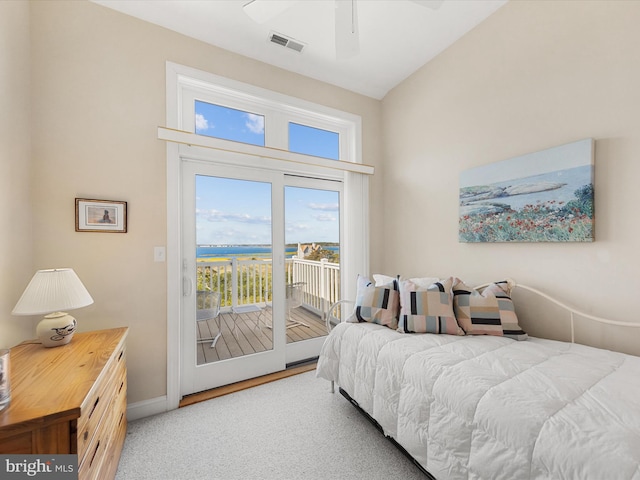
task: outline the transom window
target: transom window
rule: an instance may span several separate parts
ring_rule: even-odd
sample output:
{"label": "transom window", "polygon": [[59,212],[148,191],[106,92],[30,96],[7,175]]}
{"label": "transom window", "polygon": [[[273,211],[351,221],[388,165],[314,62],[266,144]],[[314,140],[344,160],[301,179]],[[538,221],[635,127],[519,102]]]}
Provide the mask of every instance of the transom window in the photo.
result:
{"label": "transom window", "polygon": [[180,125],[170,127],[209,137],[329,159],[357,163],[362,163],[360,148],[361,117],[338,110],[244,84],[220,77],[211,76],[215,81],[203,81],[197,78],[179,75],[176,86],[179,92]]}
{"label": "transom window", "polygon": [[289,135],[289,151],[337,160],[339,160],[339,133],[290,122],[288,131]]}
{"label": "transom window", "polygon": [[195,133],[213,137],[261,146],[265,146],[265,117],[262,115],[196,100],[195,103]]}

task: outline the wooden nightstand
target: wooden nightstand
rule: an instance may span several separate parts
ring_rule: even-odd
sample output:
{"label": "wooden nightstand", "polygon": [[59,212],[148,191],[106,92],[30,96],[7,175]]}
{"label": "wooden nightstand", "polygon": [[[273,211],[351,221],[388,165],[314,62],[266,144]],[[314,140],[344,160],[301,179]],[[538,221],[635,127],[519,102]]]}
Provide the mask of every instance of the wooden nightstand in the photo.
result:
{"label": "wooden nightstand", "polygon": [[91,332],[77,333],[68,345],[46,349],[42,345],[25,342],[11,349],[11,402],[8,408],[0,412],[0,454],[78,454],[79,480],[92,479],[114,479],[126,433],[126,369],[125,342],[127,327]]}

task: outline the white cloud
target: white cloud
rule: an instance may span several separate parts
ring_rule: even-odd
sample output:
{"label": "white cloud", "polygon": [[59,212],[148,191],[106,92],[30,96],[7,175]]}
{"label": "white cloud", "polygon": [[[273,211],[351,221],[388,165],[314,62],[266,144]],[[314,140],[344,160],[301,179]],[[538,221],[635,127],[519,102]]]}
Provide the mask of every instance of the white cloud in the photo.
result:
{"label": "white cloud", "polygon": [[[209,125],[208,120],[201,114],[196,114],[195,116],[195,120],[196,132],[209,130]],[[213,125],[210,127],[213,128]]]}
{"label": "white cloud", "polygon": [[319,214],[314,216],[314,217],[317,221],[324,222],[332,222],[336,221],[336,217],[334,215],[326,213],[322,213],[324,214]]}
{"label": "white cloud", "polygon": [[260,134],[264,134],[264,117],[259,115],[252,114],[246,113],[246,119],[245,126],[253,133]]}
{"label": "white cloud", "polygon": [[301,223],[288,223],[285,228],[286,233],[291,233],[306,232],[310,230],[310,228],[308,225]]}
{"label": "white cloud", "polygon": [[337,203],[327,204],[323,204],[311,203],[307,205],[307,207],[313,210],[332,211],[338,211],[339,209],[339,204]]}
{"label": "white cloud", "polygon": [[209,210],[197,210],[196,213],[198,217],[210,222],[234,222],[254,224],[258,224],[271,225],[271,218],[264,216],[253,216],[249,214],[244,214],[226,213],[213,209]]}

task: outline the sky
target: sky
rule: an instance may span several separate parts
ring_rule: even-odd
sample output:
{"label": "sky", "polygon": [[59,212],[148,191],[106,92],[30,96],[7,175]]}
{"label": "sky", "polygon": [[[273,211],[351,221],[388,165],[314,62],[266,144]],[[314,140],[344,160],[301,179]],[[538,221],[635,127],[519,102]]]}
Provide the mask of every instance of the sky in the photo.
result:
{"label": "sky", "polygon": [[[198,245],[212,245],[271,244],[271,183],[196,175],[196,239]],[[285,243],[308,243],[339,242],[339,192],[287,186],[285,190]]]}
{"label": "sky", "polygon": [[512,179],[529,177],[543,173],[569,169],[574,167],[593,164],[593,139],[585,139],[579,141],[501,161],[463,171],[460,175],[460,188],[479,185],[488,185]]}
{"label": "sky", "polygon": [[[241,142],[265,147],[265,116],[199,101],[195,101],[195,125],[197,134]],[[339,133],[290,122],[288,127],[289,151],[317,156],[337,160],[339,159]]]}
{"label": "sky", "polygon": [[[271,183],[240,180],[200,175],[196,175],[196,228],[198,245],[212,245],[271,244]],[[339,192],[295,187],[285,187],[285,243],[308,243],[339,242]],[[196,133],[256,145],[264,146],[265,133],[264,116],[196,101]],[[338,160],[339,146],[338,134],[302,125],[291,123],[289,127],[289,150]]]}

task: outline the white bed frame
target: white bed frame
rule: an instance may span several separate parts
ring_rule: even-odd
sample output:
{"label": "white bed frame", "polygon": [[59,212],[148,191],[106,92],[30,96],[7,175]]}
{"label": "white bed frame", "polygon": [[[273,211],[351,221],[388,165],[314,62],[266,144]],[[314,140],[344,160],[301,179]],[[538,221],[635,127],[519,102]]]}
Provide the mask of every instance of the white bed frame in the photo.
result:
{"label": "white bed frame", "polygon": [[[634,322],[626,322],[611,320],[585,313],[570,306],[544,293],[537,289],[521,284],[517,284],[513,279],[506,279],[512,290],[515,287],[532,292],[553,303],[564,309],[570,313],[571,343],[575,343],[575,335],[574,320],[575,316],[581,317],[587,319],[592,320],[599,323],[618,326],[634,328],[640,328],[640,323]],[[480,290],[491,284],[489,283],[476,287],[476,290]]]}
{"label": "white bed frame", "polygon": [[[640,322],[625,322],[607,319],[586,313],[568,305],[535,288],[522,284],[518,284],[512,279],[506,279],[512,291],[515,287],[532,292],[560,307],[570,313],[571,343],[575,343],[575,317],[579,317],[600,323],[610,325],[633,328],[640,328]],[[330,332],[334,324],[343,321],[344,316],[337,316],[338,309],[343,305],[353,305],[355,302],[348,300],[340,300],[332,305],[329,309],[325,319],[326,323],[327,331]],[[474,288],[481,291],[492,283],[487,283]],[[331,383],[331,392],[335,393],[335,386],[333,380]],[[332,319],[338,322],[331,322]]]}

